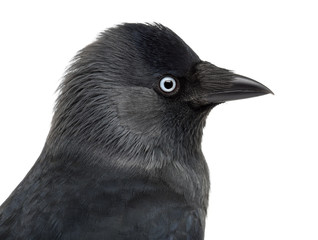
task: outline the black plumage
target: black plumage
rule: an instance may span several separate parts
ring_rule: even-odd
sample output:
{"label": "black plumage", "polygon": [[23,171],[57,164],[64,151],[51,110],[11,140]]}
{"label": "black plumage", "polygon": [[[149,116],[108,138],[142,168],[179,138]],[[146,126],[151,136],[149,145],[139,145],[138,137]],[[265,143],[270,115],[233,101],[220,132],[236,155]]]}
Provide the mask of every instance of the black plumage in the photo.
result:
{"label": "black plumage", "polygon": [[0,208],[0,239],[6,240],[69,239],[103,239],[120,240],[129,239],[170,240],[183,239],[200,240],[204,238],[205,219],[207,212],[209,185],[209,177],[207,165],[201,150],[201,139],[206,117],[211,109],[218,104],[226,101],[272,93],[269,89],[257,82],[203,61],[171,30],[159,24],[124,24],[101,33],[97,40],[80,51],[74,59],[60,86],[51,129],[40,157],[24,179]]}

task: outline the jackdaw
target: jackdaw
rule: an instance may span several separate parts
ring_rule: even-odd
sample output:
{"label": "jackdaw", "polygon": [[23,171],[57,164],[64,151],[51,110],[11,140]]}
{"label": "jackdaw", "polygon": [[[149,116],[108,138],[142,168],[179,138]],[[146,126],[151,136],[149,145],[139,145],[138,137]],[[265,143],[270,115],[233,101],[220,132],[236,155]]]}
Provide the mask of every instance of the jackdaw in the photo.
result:
{"label": "jackdaw", "polygon": [[27,175],[0,208],[0,240],[7,240],[135,240],[204,240],[205,219],[207,212],[209,189],[209,174],[207,165],[201,149],[202,132],[208,114],[213,107],[226,101],[247,98],[272,93],[267,87],[251,79],[201,60],[197,55],[184,41],[168,28],[159,24],[123,24],[100,33],[96,41],[82,49],[75,57],[65,75],[60,87],[50,131],[43,149],[37,161]]}

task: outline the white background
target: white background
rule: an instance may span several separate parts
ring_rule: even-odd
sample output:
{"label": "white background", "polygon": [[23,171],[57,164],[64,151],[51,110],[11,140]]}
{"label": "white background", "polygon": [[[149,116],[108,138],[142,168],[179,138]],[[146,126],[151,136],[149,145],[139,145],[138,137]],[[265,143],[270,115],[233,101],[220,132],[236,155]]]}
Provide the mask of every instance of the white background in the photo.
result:
{"label": "white background", "polygon": [[92,1],[79,1],[5,1],[0,2],[0,115],[0,202],[4,201],[29,170],[40,153],[49,130],[55,98],[55,91],[69,62],[78,50],[93,41],[99,32],[121,22],[159,22],[169,27],[185,40],[201,58],[259,81],[273,90],[276,94],[228,103],[216,107],[209,116],[204,134],[203,149],[210,168],[211,182],[210,204],[207,221],[206,239],[228,240],[237,239],[307,239],[318,240],[318,162],[317,146],[318,126],[317,108],[318,26],[318,8],[313,1],[168,1]]}

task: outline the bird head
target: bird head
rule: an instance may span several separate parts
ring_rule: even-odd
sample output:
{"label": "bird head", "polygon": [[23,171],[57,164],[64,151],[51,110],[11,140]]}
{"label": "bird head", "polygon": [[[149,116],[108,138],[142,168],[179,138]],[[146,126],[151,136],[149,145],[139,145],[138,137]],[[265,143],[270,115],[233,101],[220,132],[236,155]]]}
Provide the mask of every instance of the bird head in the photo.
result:
{"label": "bird head", "polygon": [[[189,155],[195,155],[201,152],[201,139],[206,117],[213,107],[223,102],[257,96],[272,93],[267,87],[249,78],[239,75],[200,59],[197,55],[184,41],[168,28],[158,24],[124,24],[107,30],[100,35],[96,41],[86,47],[77,54],[61,85],[48,142],[52,145],[64,146],[78,144],[92,148],[101,149],[109,154],[130,156],[135,159],[142,153],[147,155],[149,159],[160,158],[165,159],[169,156],[182,159],[182,153],[186,149]],[[155,161],[159,165],[167,160]]]}

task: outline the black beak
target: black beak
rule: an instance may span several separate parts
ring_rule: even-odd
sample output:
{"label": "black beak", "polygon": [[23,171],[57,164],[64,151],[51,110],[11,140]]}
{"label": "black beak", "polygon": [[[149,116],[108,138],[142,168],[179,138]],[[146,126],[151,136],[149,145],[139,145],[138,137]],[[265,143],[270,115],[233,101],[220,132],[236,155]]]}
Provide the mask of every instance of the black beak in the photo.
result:
{"label": "black beak", "polygon": [[235,100],[242,99],[259,96],[267,94],[274,94],[271,90],[262,84],[256,81],[246,77],[239,75],[235,74],[228,70],[217,67],[207,62],[202,62],[196,65],[196,71],[194,75],[197,81],[200,85],[199,90],[196,94],[195,101],[197,104],[204,105],[215,104]]}

